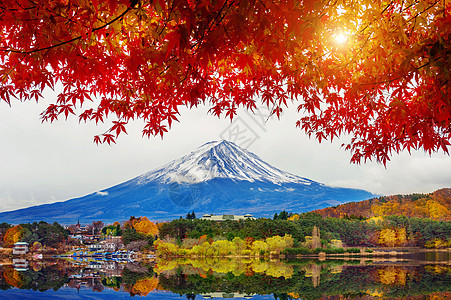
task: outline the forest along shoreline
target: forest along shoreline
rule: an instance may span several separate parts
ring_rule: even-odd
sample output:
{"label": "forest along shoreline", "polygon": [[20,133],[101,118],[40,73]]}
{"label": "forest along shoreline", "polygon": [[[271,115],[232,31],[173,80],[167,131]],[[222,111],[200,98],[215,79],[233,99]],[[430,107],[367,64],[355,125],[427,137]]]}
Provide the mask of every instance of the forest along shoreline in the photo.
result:
{"label": "forest along shoreline", "polygon": [[317,213],[289,214],[283,212],[271,219],[263,219],[236,221],[211,222],[207,220],[189,219],[178,219],[161,225],[158,238],[154,243],[157,256],[166,257],[212,257],[235,256],[268,258],[337,257],[382,257],[386,256],[395,257],[399,256],[403,259],[416,259],[425,260],[434,259],[435,252],[422,251],[422,249],[443,249],[446,254],[439,256],[439,260],[449,260],[449,255],[451,243],[451,222],[423,218],[400,216],[389,216],[365,218],[359,217],[338,218],[323,216]]}
{"label": "forest along shoreline", "polygon": [[367,263],[390,262],[402,262],[404,263],[411,262],[418,265],[425,264],[444,264],[451,265],[451,248],[445,249],[427,249],[415,247],[398,247],[396,248],[353,248],[349,253],[345,248],[343,253],[332,253],[320,252],[308,254],[298,254],[270,253],[267,255],[223,255],[219,254],[215,255],[195,255],[164,252],[166,253],[157,252],[157,257],[164,260],[181,259],[189,259],[193,260],[212,259],[253,259],[277,261],[289,261],[295,259],[317,260],[321,261],[332,260],[345,260],[343,261],[358,260]]}
{"label": "forest along shoreline", "polygon": [[154,256],[171,258],[176,257],[255,257],[267,259],[302,258],[335,259],[350,259],[363,257],[369,260],[390,258],[406,260],[410,259],[430,261],[449,261],[451,245],[451,189],[442,189],[430,194],[416,194],[401,196],[382,197],[300,214],[283,211],[275,214],[273,218],[253,218],[237,219],[230,215],[216,216],[215,220],[203,218],[197,218],[194,212],[168,222],[153,222],[144,216],[131,218],[129,220],[106,225],[101,221],[95,221],[90,225],[77,224],[64,226],[57,223],[49,224],[43,221],[16,225],[0,223],[0,260],[7,265],[14,258],[40,259],[53,255],[72,255],[76,252],[93,253],[100,251],[99,257],[119,251],[133,251],[138,259],[148,259]]}

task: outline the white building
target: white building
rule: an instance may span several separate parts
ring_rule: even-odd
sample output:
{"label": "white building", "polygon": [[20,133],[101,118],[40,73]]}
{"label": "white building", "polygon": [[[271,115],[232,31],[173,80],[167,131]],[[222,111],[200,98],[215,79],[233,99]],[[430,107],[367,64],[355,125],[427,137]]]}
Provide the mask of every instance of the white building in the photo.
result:
{"label": "white building", "polygon": [[90,244],[89,246],[88,244],[88,249],[91,251],[102,251],[103,249],[102,245],[100,244]]}
{"label": "white building", "polygon": [[233,293],[217,292],[213,292],[215,293],[203,294],[201,296],[206,299],[221,298],[228,298],[226,299],[234,298],[238,298],[243,299],[241,298],[248,299],[252,299],[253,295],[256,295],[254,294],[249,294]]}
{"label": "white building", "polygon": [[253,215],[248,214],[242,215],[221,215],[205,214],[199,219],[206,220],[218,221],[235,220],[243,220],[250,219],[252,220],[257,219],[252,216]]}
{"label": "white building", "polygon": [[26,242],[18,242],[14,244],[13,249],[13,254],[19,255],[27,253],[29,249],[28,248],[29,244]]}

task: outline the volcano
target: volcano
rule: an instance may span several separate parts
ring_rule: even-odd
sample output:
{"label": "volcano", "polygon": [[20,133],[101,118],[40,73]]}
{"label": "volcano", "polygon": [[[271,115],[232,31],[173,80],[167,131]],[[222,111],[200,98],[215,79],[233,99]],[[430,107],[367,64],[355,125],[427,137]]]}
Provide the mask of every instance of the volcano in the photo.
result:
{"label": "volcano", "polygon": [[363,190],[328,186],[324,184],[277,169],[250,152],[229,141],[217,141],[205,144],[194,151],[161,167],[120,184],[82,197],[54,203],[41,205],[13,211],[0,213],[0,222],[19,223],[41,221],[69,224],[79,220],[86,223],[100,220],[107,223],[129,219],[130,216],[144,216],[157,221],[169,220],[183,216],[193,211],[199,216],[206,213],[221,214],[251,214],[255,217],[271,217],[275,213],[283,210],[299,213],[350,202],[365,200],[374,197],[372,193]]}

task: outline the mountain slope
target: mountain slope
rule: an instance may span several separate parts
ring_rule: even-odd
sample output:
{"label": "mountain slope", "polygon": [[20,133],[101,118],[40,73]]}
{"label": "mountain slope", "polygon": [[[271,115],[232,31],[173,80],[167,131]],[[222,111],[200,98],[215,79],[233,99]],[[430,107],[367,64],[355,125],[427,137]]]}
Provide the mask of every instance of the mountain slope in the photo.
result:
{"label": "mountain slope", "polygon": [[0,222],[18,223],[44,220],[48,222],[72,223],[78,219],[82,222],[97,220],[108,222],[127,219],[131,216],[145,216],[154,220],[168,220],[186,215],[187,212],[195,211],[198,216],[205,213],[226,214],[241,214],[250,213],[258,217],[268,217],[282,210],[304,212],[352,201],[358,201],[371,198],[371,193],[361,190],[330,187],[320,183],[282,171],[263,161],[255,155],[229,141],[207,143],[189,154],[173,161],[157,169],[115,186],[83,197],[61,202],[31,207],[10,212],[0,213]]}
{"label": "mountain slope", "polygon": [[325,217],[348,217],[353,215],[357,217],[361,216],[366,218],[393,215],[400,215],[414,217],[430,218],[436,220],[447,221],[451,221],[451,188],[444,188],[428,194],[394,195],[370,199],[363,201],[344,204],[334,207],[330,207],[313,211]]}

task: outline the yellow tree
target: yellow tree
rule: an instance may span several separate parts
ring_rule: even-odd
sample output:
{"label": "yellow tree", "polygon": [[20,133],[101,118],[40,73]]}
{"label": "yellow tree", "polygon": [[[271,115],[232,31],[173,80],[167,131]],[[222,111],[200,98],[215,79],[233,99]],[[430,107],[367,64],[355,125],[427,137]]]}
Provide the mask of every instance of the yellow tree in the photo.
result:
{"label": "yellow tree", "polygon": [[227,240],[219,240],[212,243],[211,246],[215,254],[215,256],[221,256],[233,254],[236,254],[237,246],[236,244]]}
{"label": "yellow tree", "polygon": [[396,241],[396,232],[393,230],[388,228],[381,230],[379,237],[379,243],[384,245],[393,247],[395,245]]}
{"label": "yellow tree", "polygon": [[23,236],[24,230],[20,225],[17,225],[13,227],[8,229],[5,234],[3,238],[4,242],[9,245],[15,244],[15,243],[19,242],[22,236]]}
{"label": "yellow tree", "polygon": [[147,217],[141,217],[139,221],[135,223],[134,222],[133,229],[134,227],[136,231],[142,233],[149,235],[153,235],[153,236],[157,235],[159,231],[157,226],[153,222],[149,221]]}
{"label": "yellow tree", "polygon": [[275,251],[279,252],[283,250],[293,246],[293,239],[291,235],[286,235],[283,237],[277,235],[272,237],[266,238],[266,242],[270,251]]}
{"label": "yellow tree", "polygon": [[298,214],[294,214],[287,219],[293,221],[299,220],[300,216]]}
{"label": "yellow tree", "polygon": [[157,255],[167,255],[172,256],[170,255],[175,255],[179,249],[180,248],[176,245],[172,243],[168,243],[164,242],[159,239],[157,239],[154,243],[154,245],[157,251]]}
{"label": "yellow tree", "polygon": [[235,237],[232,241],[236,246],[237,251],[240,252],[245,248],[245,241],[239,237]]}
{"label": "yellow tree", "polygon": [[254,241],[251,247],[252,251],[256,254],[260,254],[261,252],[265,252],[269,250],[269,247],[267,243],[263,241],[257,240],[258,241]]}
{"label": "yellow tree", "polygon": [[379,243],[390,247],[402,245],[405,243],[407,239],[406,234],[406,229],[404,228],[397,228],[393,229],[389,228],[385,228],[387,229],[384,229],[380,232],[378,241]]}
{"label": "yellow tree", "polygon": [[406,228],[402,227],[404,228],[399,228],[396,230],[397,244],[400,245],[404,245],[406,243],[407,239],[406,232]]}
{"label": "yellow tree", "polygon": [[448,208],[434,200],[428,200],[425,205],[427,208],[430,217],[437,220],[442,220],[446,218],[449,218],[450,214],[450,210]]}

